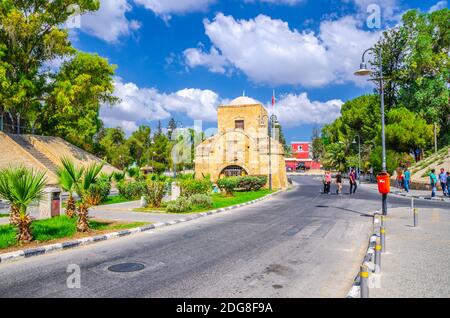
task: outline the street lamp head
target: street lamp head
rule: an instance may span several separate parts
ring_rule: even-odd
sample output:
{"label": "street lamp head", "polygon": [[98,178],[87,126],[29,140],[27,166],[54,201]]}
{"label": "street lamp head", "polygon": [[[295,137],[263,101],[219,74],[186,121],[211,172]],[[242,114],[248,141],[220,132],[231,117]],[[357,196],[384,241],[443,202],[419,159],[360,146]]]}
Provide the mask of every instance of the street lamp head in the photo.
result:
{"label": "street lamp head", "polygon": [[360,65],[360,69],[355,72],[354,75],[359,76],[367,76],[372,74],[373,72],[372,70],[368,69],[366,63],[364,62],[363,61]]}
{"label": "street lamp head", "polygon": [[355,138],[352,142],[352,144],[357,144],[357,143]]}

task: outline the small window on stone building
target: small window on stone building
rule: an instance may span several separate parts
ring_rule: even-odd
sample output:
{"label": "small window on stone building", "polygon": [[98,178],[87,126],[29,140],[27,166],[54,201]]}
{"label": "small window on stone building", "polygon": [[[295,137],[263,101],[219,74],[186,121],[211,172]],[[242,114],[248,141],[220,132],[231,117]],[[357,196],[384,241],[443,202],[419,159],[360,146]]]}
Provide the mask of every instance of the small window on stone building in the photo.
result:
{"label": "small window on stone building", "polygon": [[244,130],[244,120],[236,120],[235,123],[235,129],[240,129]]}

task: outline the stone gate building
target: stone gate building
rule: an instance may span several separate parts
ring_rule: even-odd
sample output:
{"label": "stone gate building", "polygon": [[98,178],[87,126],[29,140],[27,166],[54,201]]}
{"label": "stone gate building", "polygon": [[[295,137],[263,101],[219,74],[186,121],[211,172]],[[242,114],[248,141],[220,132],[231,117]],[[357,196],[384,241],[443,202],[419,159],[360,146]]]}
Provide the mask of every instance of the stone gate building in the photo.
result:
{"label": "stone gate building", "polygon": [[195,165],[196,176],[200,178],[209,174],[213,182],[225,176],[260,175],[269,176],[269,171],[271,166],[273,189],[285,189],[288,185],[285,164],[283,146],[278,142],[277,134],[273,134],[271,141],[271,151],[269,151],[269,136],[268,132],[269,114],[261,103],[247,97],[239,97],[227,105],[218,107],[218,134],[206,140],[196,148]]}

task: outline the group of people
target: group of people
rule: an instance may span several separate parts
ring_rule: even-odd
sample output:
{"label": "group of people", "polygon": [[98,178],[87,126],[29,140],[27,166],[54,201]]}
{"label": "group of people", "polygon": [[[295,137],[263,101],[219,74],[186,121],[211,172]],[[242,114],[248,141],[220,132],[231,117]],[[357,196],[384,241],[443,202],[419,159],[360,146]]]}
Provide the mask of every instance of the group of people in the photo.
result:
{"label": "group of people", "polygon": [[430,184],[432,189],[432,193],[431,196],[434,197],[436,196],[438,182],[440,183],[444,196],[449,196],[450,198],[450,172],[445,172],[445,169],[441,168],[440,173],[437,177],[435,173],[435,169],[432,169],[429,176],[430,178]]}
{"label": "group of people", "polygon": [[[351,170],[348,176],[350,185],[350,195],[355,194],[358,186],[357,183],[358,177],[355,169],[351,169]],[[323,179],[324,188],[323,193],[326,194],[331,194],[331,185],[333,178],[331,172],[332,171],[326,171],[324,176]],[[338,195],[343,193],[343,177],[341,172],[338,172],[335,177],[336,190],[336,194]]]}
{"label": "group of people", "polygon": [[411,174],[407,167],[397,169],[397,176],[396,180],[397,186],[398,188],[403,189],[407,192],[411,191],[410,190],[411,178]]}

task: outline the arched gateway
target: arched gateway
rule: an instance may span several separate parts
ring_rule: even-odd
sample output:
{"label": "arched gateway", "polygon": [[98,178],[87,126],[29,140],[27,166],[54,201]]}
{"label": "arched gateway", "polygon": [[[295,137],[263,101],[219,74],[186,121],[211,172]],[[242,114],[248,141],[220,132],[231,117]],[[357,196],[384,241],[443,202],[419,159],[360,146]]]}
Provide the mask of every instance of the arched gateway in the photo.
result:
{"label": "arched gateway", "polygon": [[196,149],[195,160],[195,171],[198,178],[207,175],[211,175],[211,181],[216,182],[222,177],[229,176],[257,175],[259,176],[272,174],[272,185],[274,189],[282,189],[287,187],[287,180],[283,147],[275,137],[269,143],[268,126],[269,114],[262,104],[247,97],[239,97],[227,105],[218,107],[218,133],[202,142]]}

